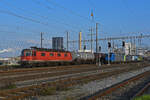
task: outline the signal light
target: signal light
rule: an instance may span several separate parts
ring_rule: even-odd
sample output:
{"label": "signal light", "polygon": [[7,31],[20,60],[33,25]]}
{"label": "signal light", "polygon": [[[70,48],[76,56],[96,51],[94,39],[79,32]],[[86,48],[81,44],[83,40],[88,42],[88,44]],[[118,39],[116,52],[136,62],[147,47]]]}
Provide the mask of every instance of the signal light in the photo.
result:
{"label": "signal light", "polygon": [[86,46],[85,44],[83,49],[86,50]]}
{"label": "signal light", "polygon": [[122,47],[125,47],[125,41],[122,41]]}
{"label": "signal light", "polygon": [[111,48],[111,44],[112,43],[108,42],[108,48]]}
{"label": "signal light", "polygon": [[99,46],[99,52],[101,52],[101,46]]}

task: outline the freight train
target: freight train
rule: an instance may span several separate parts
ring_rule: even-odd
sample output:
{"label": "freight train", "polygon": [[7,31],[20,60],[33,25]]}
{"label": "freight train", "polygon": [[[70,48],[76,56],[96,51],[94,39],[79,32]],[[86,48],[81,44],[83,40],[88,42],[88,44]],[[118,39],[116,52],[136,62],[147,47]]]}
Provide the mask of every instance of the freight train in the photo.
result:
{"label": "freight train", "polygon": [[20,62],[22,66],[29,67],[38,66],[36,67],[41,66],[53,66],[60,65],[81,64],[89,64],[94,63],[94,55],[91,53],[77,52],[73,52],[62,50],[58,50],[42,48],[32,47],[30,49],[26,49],[22,50],[21,57],[21,62]]}
{"label": "freight train", "polygon": [[[73,52],[62,50],[58,50],[42,48],[32,47],[30,49],[26,49],[22,50],[21,57],[21,62],[20,62],[22,66],[28,67],[32,67],[37,66],[35,67],[44,66],[50,66],[63,65],[67,65],[84,64],[93,64],[97,62],[97,59],[99,59],[102,65],[103,64],[107,64],[108,60],[108,54],[100,53],[82,52]],[[133,56],[127,56],[119,54],[110,53],[110,57],[109,59],[111,63],[120,62],[128,62],[133,61]],[[136,60],[138,60],[137,58]]]}

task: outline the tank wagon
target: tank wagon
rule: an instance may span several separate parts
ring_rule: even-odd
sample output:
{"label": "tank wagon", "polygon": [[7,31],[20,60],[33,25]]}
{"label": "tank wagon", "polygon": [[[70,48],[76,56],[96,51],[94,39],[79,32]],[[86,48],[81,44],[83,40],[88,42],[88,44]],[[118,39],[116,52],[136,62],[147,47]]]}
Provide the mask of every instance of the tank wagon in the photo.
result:
{"label": "tank wagon", "polygon": [[96,61],[94,60],[95,58],[94,53],[88,52],[73,52],[71,53],[73,58],[74,58],[74,62],[76,63],[85,64],[92,64]]}

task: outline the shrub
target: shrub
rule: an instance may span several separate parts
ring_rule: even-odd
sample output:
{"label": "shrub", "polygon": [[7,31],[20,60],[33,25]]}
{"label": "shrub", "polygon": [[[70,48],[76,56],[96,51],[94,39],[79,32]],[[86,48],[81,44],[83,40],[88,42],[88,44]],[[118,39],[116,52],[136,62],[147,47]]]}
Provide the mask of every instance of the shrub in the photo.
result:
{"label": "shrub", "polygon": [[56,93],[56,88],[54,87],[49,87],[45,88],[40,91],[40,95],[44,96],[48,95],[52,95]]}
{"label": "shrub", "polygon": [[142,95],[144,96],[137,97],[133,100],[150,100],[150,95]]}

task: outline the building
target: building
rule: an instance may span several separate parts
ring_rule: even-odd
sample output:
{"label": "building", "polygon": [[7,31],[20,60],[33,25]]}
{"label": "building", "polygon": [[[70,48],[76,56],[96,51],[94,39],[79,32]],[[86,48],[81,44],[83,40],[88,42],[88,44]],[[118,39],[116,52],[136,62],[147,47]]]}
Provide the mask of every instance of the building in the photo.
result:
{"label": "building", "polygon": [[131,43],[125,43],[125,49],[124,47],[125,55],[136,55],[137,54],[136,49],[136,45]]}
{"label": "building", "polygon": [[[92,51],[90,50],[78,50],[78,52],[84,52],[88,53]],[[93,51],[92,52],[93,54]]]}
{"label": "building", "polygon": [[145,57],[150,57],[150,50],[146,51],[148,52],[145,52],[145,55],[144,53]]}
{"label": "building", "polygon": [[148,49],[143,47],[144,48],[140,47],[136,49],[138,50],[137,51],[138,55],[144,56],[147,52],[148,54]]}
{"label": "building", "polygon": [[123,47],[121,48],[117,48],[113,49],[113,52],[117,54],[121,54],[130,55],[137,55],[137,50],[135,49],[137,49],[135,44],[129,43],[125,43],[124,49]]}
{"label": "building", "polygon": [[19,62],[21,58],[19,57],[11,57],[9,58],[0,58],[0,65],[18,65],[19,63],[17,62]]}
{"label": "building", "polygon": [[63,49],[63,37],[53,37],[52,40],[52,48],[58,50],[59,49]]}

